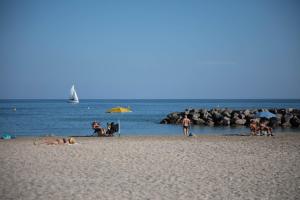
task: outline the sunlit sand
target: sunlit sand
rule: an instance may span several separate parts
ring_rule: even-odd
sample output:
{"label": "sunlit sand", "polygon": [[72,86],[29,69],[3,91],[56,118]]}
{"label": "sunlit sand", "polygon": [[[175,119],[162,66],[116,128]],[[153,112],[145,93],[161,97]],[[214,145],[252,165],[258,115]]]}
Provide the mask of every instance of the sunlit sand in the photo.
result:
{"label": "sunlit sand", "polygon": [[300,175],[300,135],[294,134],[284,136],[266,137],[234,136],[158,137],[124,137],[102,138],[76,138],[78,144],[72,145],[48,145],[44,144],[34,145],[35,138],[19,138],[0,142],[0,193],[1,199],[295,199],[299,199]]}

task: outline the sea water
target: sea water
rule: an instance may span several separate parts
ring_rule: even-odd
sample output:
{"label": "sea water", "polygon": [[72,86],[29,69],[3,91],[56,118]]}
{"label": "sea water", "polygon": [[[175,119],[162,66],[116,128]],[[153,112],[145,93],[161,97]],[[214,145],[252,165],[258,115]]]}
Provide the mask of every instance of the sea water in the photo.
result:
{"label": "sea water", "polygon": [[[188,108],[230,108],[235,109],[258,108],[296,108],[300,109],[300,100],[194,100],[185,99],[177,100],[172,99],[156,100],[81,100],[79,104],[71,104],[66,100],[0,100],[0,134],[7,133],[18,136],[32,136],[55,135],[67,136],[76,135],[84,136],[92,134],[91,124],[93,120],[100,121],[104,128],[108,122],[120,122],[120,135],[182,135],[182,127],[179,125],[172,125],[160,124],[160,122],[168,114],[176,111],[181,112]],[[193,126],[191,130],[193,134],[241,134],[249,133],[249,129],[245,127],[217,127]],[[116,106],[129,107],[134,111],[130,113],[105,113],[108,109]],[[274,130],[279,134],[283,134],[288,131],[299,131],[299,129],[284,129],[278,128]]]}

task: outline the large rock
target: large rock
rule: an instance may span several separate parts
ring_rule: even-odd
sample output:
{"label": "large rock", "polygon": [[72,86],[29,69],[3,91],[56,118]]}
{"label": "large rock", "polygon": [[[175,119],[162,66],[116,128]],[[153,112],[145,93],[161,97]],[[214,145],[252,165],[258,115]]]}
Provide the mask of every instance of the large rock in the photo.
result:
{"label": "large rock", "polygon": [[222,114],[225,118],[226,117],[230,118],[231,116],[230,111],[229,113],[226,109]]}
{"label": "large rock", "polygon": [[196,113],[200,113],[200,109],[194,109]]}
{"label": "large rock", "polygon": [[289,122],[291,118],[292,119],[293,118],[293,114],[291,113],[286,113],[283,117],[283,122],[286,123],[284,122]]}
{"label": "large rock", "polygon": [[206,122],[202,119],[200,118],[196,120],[193,120],[193,123],[197,125],[204,125]]}
{"label": "large rock", "polygon": [[233,118],[238,118],[239,117],[239,113],[235,112],[233,112]]}
{"label": "large rock", "polygon": [[222,125],[227,126],[229,126],[231,122],[231,119],[228,117],[224,117],[222,121]]}
{"label": "large rock", "polygon": [[200,118],[200,114],[198,113],[194,113],[192,116],[192,120],[196,120]]}
{"label": "large rock", "polygon": [[277,114],[280,114],[285,115],[286,114],[286,110],[284,109],[277,109]]}
{"label": "large rock", "polygon": [[250,113],[247,117],[250,119],[255,119],[256,117],[255,118],[256,114],[252,113]]}
{"label": "large rock", "polygon": [[176,112],[172,112],[174,113],[169,113],[171,114],[167,115],[166,121],[170,124],[176,124],[178,120],[182,117],[182,113]]}
{"label": "large rock", "polygon": [[208,110],[206,109],[202,109],[198,112],[200,112],[200,114],[204,114],[208,112]]}
{"label": "large rock", "polygon": [[241,119],[244,119],[245,117],[245,115],[241,113],[237,116]]}
{"label": "large rock", "polygon": [[276,116],[277,121],[277,125],[281,125],[282,123],[282,114],[277,113]]}
{"label": "large rock", "polygon": [[290,122],[293,127],[299,127],[300,123],[300,119],[298,117],[294,116],[291,120],[290,118]]}
{"label": "large rock", "polygon": [[212,113],[213,120],[216,121],[220,121],[224,118],[223,117],[219,112],[215,111]]}
{"label": "large rock", "polygon": [[293,115],[300,119],[300,109],[294,109],[292,113]]}
{"label": "large rock", "polygon": [[233,122],[237,125],[245,125],[246,121],[245,119],[238,119]]}
{"label": "large rock", "polygon": [[205,124],[209,126],[214,126],[214,122],[210,119],[211,120],[208,120]]}
{"label": "large rock", "polygon": [[189,113],[190,114],[191,114],[195,113],[195,109],[188,109]]}
{"label": "large rock", "polygon": [[251,114],[250,112],[251,111],[247,109],[242,113],[246,116],[247,116]]}
{"label": "large rock", "polygon": [[169,113],[171,114],[167,115],[167,118],[171,119],[172,118],[176,119],[180,117],[179,116],[182,114],[178,112],[172,112],[174,113]]}
{"label": "large rock", "polygon": [[[279,124],[277,118],[273,118],[269,119],[269,124],[267,124],[271,127],[277,127]],[[281,125],[281,122],[280,123]]]}
{"label": "large rock", "polygon": [[229,112],[230,114],[234,111],[232,109],[228,108],[227,107],[225,111]]}
{"label": "large rock", "polygon": [[207,119],[212,117],[212,115],[208,112],[206,112],[205,114],[204,112],[203,119],[207,120]]}
{"label": "large rock", "polygon": [[182,122],[183,117],[181,117],[176,120],[176,124],[181,124]]}

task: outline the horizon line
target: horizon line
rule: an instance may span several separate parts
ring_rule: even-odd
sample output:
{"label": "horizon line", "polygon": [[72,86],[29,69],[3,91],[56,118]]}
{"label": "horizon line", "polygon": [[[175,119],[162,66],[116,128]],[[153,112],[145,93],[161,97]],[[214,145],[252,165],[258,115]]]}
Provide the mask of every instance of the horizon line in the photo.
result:
{"label": "horizon line", "polygon": [[[79,100],[299,100],[300,102],[300,98],[108,98],[104,99],[100,98],[83,98]],[[69,99],[63,98],[0,98],[0,100],[65,100],[67,101]]]}

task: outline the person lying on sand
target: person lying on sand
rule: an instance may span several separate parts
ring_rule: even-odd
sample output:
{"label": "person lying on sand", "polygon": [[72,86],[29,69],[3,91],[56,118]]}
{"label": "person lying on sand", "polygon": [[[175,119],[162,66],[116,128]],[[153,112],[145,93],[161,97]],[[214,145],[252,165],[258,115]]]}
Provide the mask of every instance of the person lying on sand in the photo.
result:
{"label": "person lying on sand", "polygon": [[67,144],[75,144],[76,142],[76,140],[75,139],[71,137],[72,138],[46,138],[42,140],[38,141],[36,141],[35,140],[34,145],[43,144],[52,145]]}

